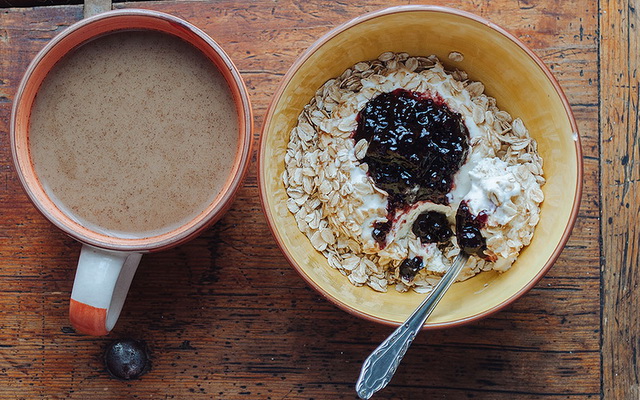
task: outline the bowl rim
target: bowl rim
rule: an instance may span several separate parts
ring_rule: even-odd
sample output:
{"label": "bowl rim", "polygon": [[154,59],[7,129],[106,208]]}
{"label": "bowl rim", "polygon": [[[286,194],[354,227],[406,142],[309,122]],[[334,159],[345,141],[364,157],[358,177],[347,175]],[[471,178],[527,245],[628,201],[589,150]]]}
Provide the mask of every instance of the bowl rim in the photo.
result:
{"label": "bowl rim", "polygon": [[522,296],[538,283],[559,257],[570,236],[578,216],[583,187],[583,163],[581,141],[576,121],[568,100],[560,85],[549,69],[540,58],[519,39],[500,26],[484,18],[470,12],[449,7],[428,5],[400,5],[381,9],[363,14],[337,26],[319,38],[297,58],[285,74],[271,100],[262,126],[257,157],[257,178],[261,203],[268,226],[281,251],[289,263],[309,285],[334,305],[352,315],[388,326],[399,326],[401,323],[374,316],[349,307],[340,300],[327,292],[310,278],[288,250],[281,238],[276,233],[274,216],[270,213],[265,183],[262,175],[265,161],[265,141],[266,132],[274,116],[275,107],[292,78],[303,64],[324,44],[339,34],[352,27],[374,19],[392,14],[410,12],[432,12],[456,15],[482,24],[504,36],[524,51],[540,69],[552,85],[560,98],[573,133],[577,163],[577,180],[572,207],[568,222],[558,243],[540,271],[524,286],[500,304],[483,311],[464,318],[448,322],[432,323],[426,322],[421,329],[426,330],[455,327],[477,321],[503,309]]}

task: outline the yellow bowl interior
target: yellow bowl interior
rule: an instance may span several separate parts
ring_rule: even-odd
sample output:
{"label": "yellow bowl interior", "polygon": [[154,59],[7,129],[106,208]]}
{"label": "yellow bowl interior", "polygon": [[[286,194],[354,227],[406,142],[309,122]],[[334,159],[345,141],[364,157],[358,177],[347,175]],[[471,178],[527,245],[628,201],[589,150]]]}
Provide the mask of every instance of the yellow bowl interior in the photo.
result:
{"label": "yellow bowl interior", "polygon": [[[449,67],[456,67],[467,72],[472,80],[482,81],[487,94],[497,99],[498,107],[522,119],[539,146],[547,182],[543,188],[545,195],[540,221],[531,244],[524,250],[512,268],[504,274],[492,272],[482,273],[467,281],[454,284],[438,306],[425,327],[433,327],[457,323],[476,318],[507,303],[539,278],[553,258],[561,249],[564,235],[568,235],[576,200],[579,196],[581,161],[571,114],[553,82],[529,54],[509,38],[487,24],[467,16],[438,9],[401,9],[354,21],[351,27],[333,34],[320,46],[314,45],[292,68],[285,78],[282,89],[274,98],[264,126],[259,161],[261,189],[266,213],[274,233],[287,257],[309,282],[343,309],[366,318],[393,324],[404,321],[425,295],[413,293],[397,293],[392,286],[387,293],[378,293],[367,287],[355,287],[336,270],[331,268],[323,255],[317,252],[298,229],[294,218],[285,205],[287,197],[281,178],[284,168],[284,157],[290,131],[295,125],[300,111],[323,83],[359,61],[374,59],[384,51],[406,52],[412,55],[436,55]],[[464,54],[464,60],[454,64],[447,57],[452,50]]]}

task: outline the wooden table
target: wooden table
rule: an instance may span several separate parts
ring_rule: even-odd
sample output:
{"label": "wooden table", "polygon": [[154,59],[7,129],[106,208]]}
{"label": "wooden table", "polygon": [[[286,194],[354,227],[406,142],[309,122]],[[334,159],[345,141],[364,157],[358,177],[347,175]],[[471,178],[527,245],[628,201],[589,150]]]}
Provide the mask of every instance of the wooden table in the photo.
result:
{"label": "wooden table", "polygon": [[[393,329],[354,318],[338,309],[309,288],[283,258],[267,228],[258,198],[255,158],[234,206],[225,218],[194,241],[172,250],[144,257],[118,325],[109,337],[87,337],[73,332],[66,314],[79,246],[40,216],[25,196],[11,165],[8,136],[10,110],[17,85],[31,58],[54,35],[83,16],[83,5],[50,5],[51,1],[33,0],[37,7],[9,7],[29,4],[19,0],[2,0],[0,14],[0,398],[131,399],[135,398],[292,399],[355,399],[354,384],[364,357]],[[640,137],[638,133],[638,44],[639,11],[635,1],[476,0],[435,2],[475,12],[505,27],[532,48],[554,72],[569,98],[578,122],[584,153],[585,182],[583,202],[572,237],[557,263],[537,286],[507,309],[469,326],[419,335],[389,387],[376,397],[382,399],[588,399],[640,399],[639,237]],[[271,94],[294,59],[321,34],[357,15],[405,1],[256,0],[251,1],[173,1],[116,3],[115,8],[146,8],[171,13],[194,23],[217,40],[236,62],[249,88],[255,113],[256,141]],[[144,340],[151,350],[152,370],[139,380],[126,382],[109,377],[101,357],[109,342],[126,336]]]}

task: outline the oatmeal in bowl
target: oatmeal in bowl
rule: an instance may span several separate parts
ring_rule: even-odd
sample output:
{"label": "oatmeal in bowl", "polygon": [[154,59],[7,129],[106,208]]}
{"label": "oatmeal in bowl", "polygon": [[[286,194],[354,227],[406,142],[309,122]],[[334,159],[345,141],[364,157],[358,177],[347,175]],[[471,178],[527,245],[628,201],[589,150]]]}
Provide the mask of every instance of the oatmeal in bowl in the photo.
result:
{"label": "oatmeal in bowl", "polygon": [[465,12],[434,6],[405,6],[386,9],[359,17],[328,32],[295,61],[272,99],[263,126],[258,157],[258,182],[266,220],[283,254],[309,285],[343,310],[370,320],[396,326],[405,320],[444,273],[461,247],[472,255],[460,277],[437,307],[424,328],[452,326],[482,318],[508,305],[534,286],[559,256],[575,221],[581,192],[581,150],[574,118],[560,87],[542,61],[510,34],[481,18]]}
{"label": "oatmeal in bowl", "polygon": [[485,95],[483,83],[470,81],[465,71],[447,71],[436,56],[423,57],[400,53],[384,52],[376,60],[360,62],[322,85],[299,115],[297,124],[291,131],[286,153],[283,180],[288,196],[287,207],[295,217],[298,227],[309,239],[314,248],[326,257],[330,266],[341,271],[353,285],[365,285],[384,293],[391,284],[400,293],[412,289],[420,293],[428,292],[449,267],[461,249],[472,254],[458,280],[463,280],[487,270],[505,271],[510,268],[522,248],[529,244],[538,221],[544,181],[542,163],[535,140],[531,138],[521,119],[513,119],[508,112],[499,110],[495,99]]}

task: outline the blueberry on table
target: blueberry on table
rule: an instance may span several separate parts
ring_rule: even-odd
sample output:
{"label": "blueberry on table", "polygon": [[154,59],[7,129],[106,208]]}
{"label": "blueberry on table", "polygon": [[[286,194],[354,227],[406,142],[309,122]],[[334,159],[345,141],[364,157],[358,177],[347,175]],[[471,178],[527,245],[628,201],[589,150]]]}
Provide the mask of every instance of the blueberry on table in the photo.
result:
{"label": "blueberry on table", "polygon": [[125,380],[137,379],[150,369],[150,361],[148,355],[147,348],[144,342],[131,339],[122,339],[111,343],[106,350],[104,358],[107,369],[111,375],[117,378]]}

